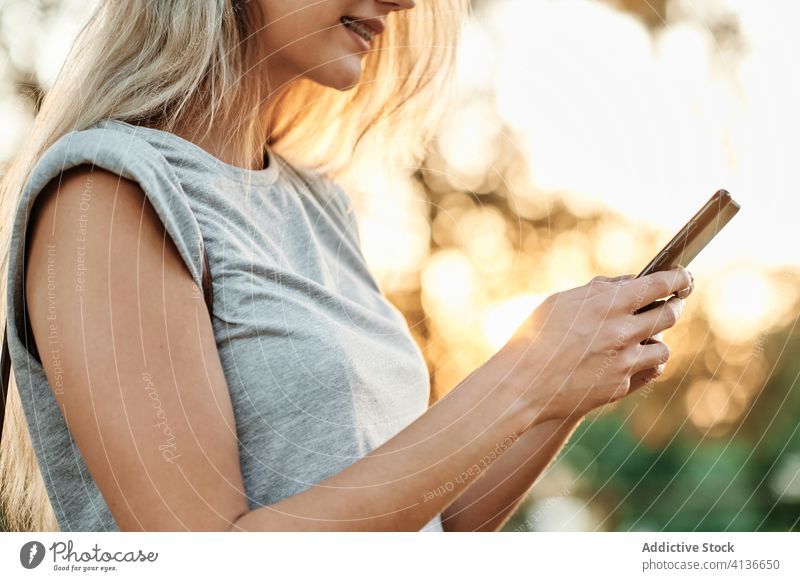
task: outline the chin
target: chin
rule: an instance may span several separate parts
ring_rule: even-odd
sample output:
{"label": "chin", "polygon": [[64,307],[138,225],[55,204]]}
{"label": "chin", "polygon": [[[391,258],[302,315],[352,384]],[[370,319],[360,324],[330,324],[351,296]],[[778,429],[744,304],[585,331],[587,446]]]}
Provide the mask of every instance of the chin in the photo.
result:
{"label": "chin", "polygon": [[356,66],[351,65],[349,62],[342,62],[337,66],[328,68],[323,72],[320,68],[310,79],[318,84],[332,88],[341,91],[346,91],[355,88],[358,84],[361,78],[361,61],[356,61]]}

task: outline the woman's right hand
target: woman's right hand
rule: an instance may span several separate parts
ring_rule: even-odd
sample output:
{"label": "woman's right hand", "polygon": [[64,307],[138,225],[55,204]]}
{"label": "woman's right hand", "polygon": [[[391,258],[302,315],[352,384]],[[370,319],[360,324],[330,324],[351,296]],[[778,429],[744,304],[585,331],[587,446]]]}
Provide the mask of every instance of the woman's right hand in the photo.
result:
{"label": "woman's right hand", "polygon": [[691,277],[685,269],[678,268],[668,271],[658,272],[639,278],[623,278],[612,280],[598,276],[586,285],[550,295],[516,331],[510,340],[485,365],[503,365],[506,372],[502,383],[509,385],[526,408],[532,411],[531,425],[552,419],[578,418],[596,408],[624,397],[629,391],[632,376],[641,371],[655,368],[667,361],[670,351],[664,343],[641,344],[644,340],[675,325],[682,314],[684,300],[674,296],[656,308],[634,316],[636,310],[656,300],[679,293],[684,297],[691,286]]}

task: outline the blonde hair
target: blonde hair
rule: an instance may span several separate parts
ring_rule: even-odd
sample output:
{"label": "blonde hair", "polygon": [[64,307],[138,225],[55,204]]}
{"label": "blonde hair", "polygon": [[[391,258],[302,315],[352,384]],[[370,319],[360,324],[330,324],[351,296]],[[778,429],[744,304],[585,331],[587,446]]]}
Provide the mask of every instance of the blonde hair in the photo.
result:
{"label": "blonde hair", "polygon": [[[171,0],[163,3],[150,0],[102,0],[77,38],[58,77],[45,97],[27,139],[10,164],[0,186],[0,218],[3,223],[0,298],[4,320],[10,227],[25,183],[38,157],[65,133],[89,127],[102,119],[112,118],[174,132],[189,117],[209,131],[214,124],[227,124],[232,130],[231,147],[238,159],[253,159],[264,147],[266,116],[267,144],[291,163],[303,165],[336,178],[344,172],[365,135],[377,136],[381,143],[392,144],[392,154],[399,163],[412,164],[420,162],[451,97],[456,51],[462,24],[469,11],[468,0],[440,0],[420,2],[413,10],[389,13],[385,32],[376,38],[373,50],[364,59],[362,80],[350,91],[337,91],[302,78],[269,94],[276,95],[265,112],[265,89],[251,70],[259,58],[252,39],[262,26],[255,2],[239,0]],[[5,423],[0,451],[0,526],[10,531],[59,531],[36,459],[16,384],[10,381]],[[399,142],[388,137],[400,134],[414,138]]]}

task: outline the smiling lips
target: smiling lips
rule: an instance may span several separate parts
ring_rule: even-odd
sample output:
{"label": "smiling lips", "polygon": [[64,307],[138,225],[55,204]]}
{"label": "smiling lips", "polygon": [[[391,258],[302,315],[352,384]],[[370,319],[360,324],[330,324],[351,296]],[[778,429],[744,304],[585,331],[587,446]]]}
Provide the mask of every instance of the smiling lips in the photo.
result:
{"label": "smiling lips", "polygon": [[347,16],[343,16],[340,20],[342,24],[354,32],[360,37],[364,39],[367,43],[371,43],[372,39],[383,31],[383,23],[378,19],[356,18]]}

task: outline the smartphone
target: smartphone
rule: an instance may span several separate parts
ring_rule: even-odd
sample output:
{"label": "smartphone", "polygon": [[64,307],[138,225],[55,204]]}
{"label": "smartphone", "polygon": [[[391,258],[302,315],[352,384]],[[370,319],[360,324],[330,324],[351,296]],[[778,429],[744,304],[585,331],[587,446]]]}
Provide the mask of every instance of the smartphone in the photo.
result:
{"label": "smartphone", "polygon": [[[673,238],[644,268],[637,276],[638,278],[654,272],[671,269],[677,266],[686,267],[716,235],[740,210],[740,206],[725,189],[719,189],[705,204],[683,227]],[[649,310],[663,303],[665,301],[656,301],[636,311],[636,314]]]}

